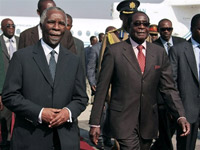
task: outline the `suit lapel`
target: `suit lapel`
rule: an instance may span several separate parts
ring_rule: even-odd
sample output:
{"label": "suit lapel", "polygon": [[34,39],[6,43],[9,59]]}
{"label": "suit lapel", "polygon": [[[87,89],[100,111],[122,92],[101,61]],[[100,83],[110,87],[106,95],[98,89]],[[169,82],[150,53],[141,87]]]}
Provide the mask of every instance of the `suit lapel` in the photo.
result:
{"label": "suit lapel", "polygon": [[199,82],[198,77],[196,61],[194,54],[192,45],[190,43],[190,46],[185,46],[185,51],[184,52],[186,56],[186,58],[191,69],[194,75],[198,82]]}
{"label": "suit lapel", "polygon": [[34,48],[33,53],[33,57],[36,63],[44,76],[50,85],[53,87],[53,80],[50,73],[48,65],[45,54],[44,55],[44,51],[41,45],[41,41],[38,41],[36,46]]}
{"label": "suit lapel", "polygon": [[154,60],[154,55],[153,48],[149,45],[151,44],[147,42],[146,53],[145,66],[144,77],[147,75],[154,63],[153,58]]}
{"label": "suit lapel", "polygon": [[138,61],[135,54],[129,39],[124,42],[123,50],[124,48],[123,55],[128,61],[135,70],[140,74],[141,74],[141,70],[139,66]]}
{"label": "suit lapel", "polygon": [[1,42],[2,50],[5,56],[6,56],[8,60],[10,60],[10,56],[9,56],[7,48],[5,44],[5,42],[3,38],[3,35],[1,35],[0,38]]}
{"label": "suit lapel", "polygon": [[58,84],[61,79],[60,77],[64,76],[63,75],[63,71],[67,71],[66,69],[71,67],[67,67],[70,66],[70,62],[68,61],[70,61],[68,57],[69,53],[67,49],[64,49],[61,45],[60,48],[57,64],[56,67],[56,71],[54,83],[54,87]]}

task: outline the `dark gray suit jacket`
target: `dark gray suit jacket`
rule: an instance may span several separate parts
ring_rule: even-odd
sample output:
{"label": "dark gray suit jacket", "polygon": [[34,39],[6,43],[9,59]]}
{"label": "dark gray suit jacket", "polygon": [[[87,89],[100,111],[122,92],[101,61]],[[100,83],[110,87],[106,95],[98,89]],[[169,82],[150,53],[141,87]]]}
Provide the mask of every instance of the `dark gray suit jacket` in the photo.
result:
{"label": "dark gray suit jacket", "polygon": [[[4,70],[5,68],[5,72],[6,74],[9,65],[10,57],[8,53],[8,50],[5,44],[5,42],[3,38],[3,35],[1,35],[0,38],[1,45],[3,54],[4,66],[5,66]],[[16,40],[16,45],[17,43],[16,48],[17,49],[18,49],[19,37],[15,36],[14,36]]]}
{"label": "dark gray suit jacket", "polygon": [[4,105],[16,114],[16,119],[12,138],[11,147],[17,150],[44,150],[52,148],[53,130],[52,128],[48,128],[48,125],[44,123],[40,124],[38,122],[38,117],[40,112],[43,107],[50,108],[57,108],[61,109],[65,107],[70,108],[72,115],[73,123],[65,123],[57,128],[62,150],[73,149],[79,149],[79,130],[77,124],[77,118],[86,107],[88,98],[87,98],[85,86],[85,79],[79,57],[75,55],[68,50],[60,46],[60,50],[56,67],[55,81],[52,80],[47,62],[40,40],[37,44],[20,50],[15,53],[10,63],[7,74],[2,96]]}
{"label": "dark gray suit jacket", "polygon": [[175,84],[172,75],[172,71],[168,57],[165,51],[162,47],[147,42],[146,55],[146,62],[144,74],[142,74],[136,57],[129,39],[128,40],[108,46],[104,55],[100,74],[97,85],[97,89],[93,106],[90,119],[90,124],[95,125],[99,125],[100,123],[102,110],[103,110],[104,103],[110,83],[112,84],[111,97],[109,108],[111,131],[113,136],[118,139],[126,139],[131,136],[134,129],[139,125],[139,129],[141,137],[145,139],[152,139],[158,137],[158,109],[156,95],[159,89],[163,95],[166,99],[166,102],[171,112],[176,118],[180,116],[185,116],[183,106],[179,97],[178,92],[174,85]]}
{"label": "dark gray suit jacket", "polygon": [[101,48],[102,43],[100,42],[96,44],[91,47],[91,51],[88,58],[87,71],[87,77],[89,81],[90,85],[91,86],[96,85],[97,79],[98,65],[99,59],[99,55]]}
{"label": "dark gray suit jacket", "polygon": [[200,105],[200,88],[198,75],[197,71],[197,67],[195,59],[194,51],[193,50],[192,44],[193,43],[184,41],[186,42],[182,43],[176,45],[172,47],[170,51],[170,55],[169,55],[173,71],[173,76],[176,82],[176,86],[177,86],[180,93],[185,110],[186,114],[186,118],[188,119],[189,123],[193,123],[196,122],[198,117],[199,117]]}

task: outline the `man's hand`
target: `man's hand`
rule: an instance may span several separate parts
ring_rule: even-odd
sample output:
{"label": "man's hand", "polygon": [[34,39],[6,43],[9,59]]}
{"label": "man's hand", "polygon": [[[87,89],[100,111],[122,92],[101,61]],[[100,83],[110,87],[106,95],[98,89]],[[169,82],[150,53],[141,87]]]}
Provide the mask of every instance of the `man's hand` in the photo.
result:
{"label": "man's hand", "polygon": [[4,107],[2,101],[2,96],[0,96],[0,111],[2,111]]}
{"label": "man's hand", "polygon": [[91,127],[89,132],[89,136],[92,143],[93,142],[96,146],[98,144],[98,140],[100,135],[100,127]]}
{"label": "man's hand", "polygon": [[56,117],[57,115],[61,110],[61,109],[48,108],[44,108],[42,112],[42,121],[46,122],[46,123],[50,124],[50,121]]}
{"label": "man's hand", "polygon": [[94,85],[92,86],[91,87],[92,91],[96,92],[96,86]]}
{"label": "man's hand", "polygon": [[180,118],[178,121],[178,124],[182,127],[183,131],[183,133],[179,136],[188,136],[186,135],[190,134],[190,125],[188,121],[187,122],[186,118],[182,117],[184,118]]}
{"label": "man's hand", "polygon": [[49,126],[51,128],[59,126],[64,123],[68,121],[66,120],[69,120],[69,113],[68,109],[64,108],[60,110],[60,111],[56,116],[56,117],[51,120]]}

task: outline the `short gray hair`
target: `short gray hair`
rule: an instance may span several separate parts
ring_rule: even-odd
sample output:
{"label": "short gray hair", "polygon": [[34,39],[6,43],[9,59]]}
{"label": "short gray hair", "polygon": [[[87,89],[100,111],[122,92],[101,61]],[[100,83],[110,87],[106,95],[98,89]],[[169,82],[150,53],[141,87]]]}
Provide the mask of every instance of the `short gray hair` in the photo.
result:
{"label": "short gray hair", "polygon": [[[64,11],[60,8],[59,7],[50,7],[44,10],[40,18],[40,23],[43,25],[44,22],[47,16],[47,12],[51,10],[57,10],[62,12],[64,16],[66,16]],[[67,18],[65,22],[67,24]],[[66,17],[65,18],[66,18]]]}

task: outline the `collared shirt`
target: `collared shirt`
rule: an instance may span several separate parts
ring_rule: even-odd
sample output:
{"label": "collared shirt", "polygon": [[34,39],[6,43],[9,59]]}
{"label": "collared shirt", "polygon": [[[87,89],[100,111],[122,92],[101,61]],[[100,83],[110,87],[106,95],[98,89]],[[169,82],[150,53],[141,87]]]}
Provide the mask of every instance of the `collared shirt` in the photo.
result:
{"label": "collared shirt", "polygon": [[[47,61],[48,65],[50,60],[51,55],[52,54],[50,54],[52,50],[55,50],[55,55],[54,55],[56,63],[57,63],[59,52],[60,48],[60,44],[57,44],[59,45],[55,48],[54,49],[52,48],[43,41],[43,39],[41,39],[41,44],[45,54]],[[38,122],[41,123],[42,123],[42,112],[44,108],[42,108],[39,114],[38,118]],[[71,122],[72,122],[72,114],[70,110],[66,107],[63,108],[66,109],[69,111],[69,120],[66,121]]]}
{"label": "collared shirt", "polygon": [[168,47],[167,43],[170,43],[170,47],[174,46],[173,45],[172,37],[170,37],[169,41],[167,41],[163,40],[160,36],[161,41],[164,46],[165,49],[168,55]]}
{"label": "collared shirt", "polygon": [[200,48],[198,47],[200,44],[197,42],[192,38],[191,39],[192,45],[195,57],[197,69],[198,76],[199,78],[199,67],[200,59],[199,61],[200,57]]}
{"label": "collared shirt", "polygon": [[139,44],[132,40],[132,38],[130,38],[130,41],[133,49],[136,56],[137,59],[137,57],[139,52],[137,48],[138,45],[142,45],[143,46],[143,50],[142,51],[145,57],[146,55],[146,41],[145,41],[141,44]]}
{"label": "collared shirt", "polygon": [[[8,51],[9,56],[10,55],[10,51],[9,46],[10,48],[10,43],[9,38],[4,35],[3,34],[3,38],[5,42],[6,47]],[[15,50],[16,52],[17,48],[17,45],[15,37],[14,36],[11,38],[13,47]]]}
{"label": "collared shirt", "polygon": [[42,37],[42,30],[40,24],[38,26],[38,31],[39,41]]}

